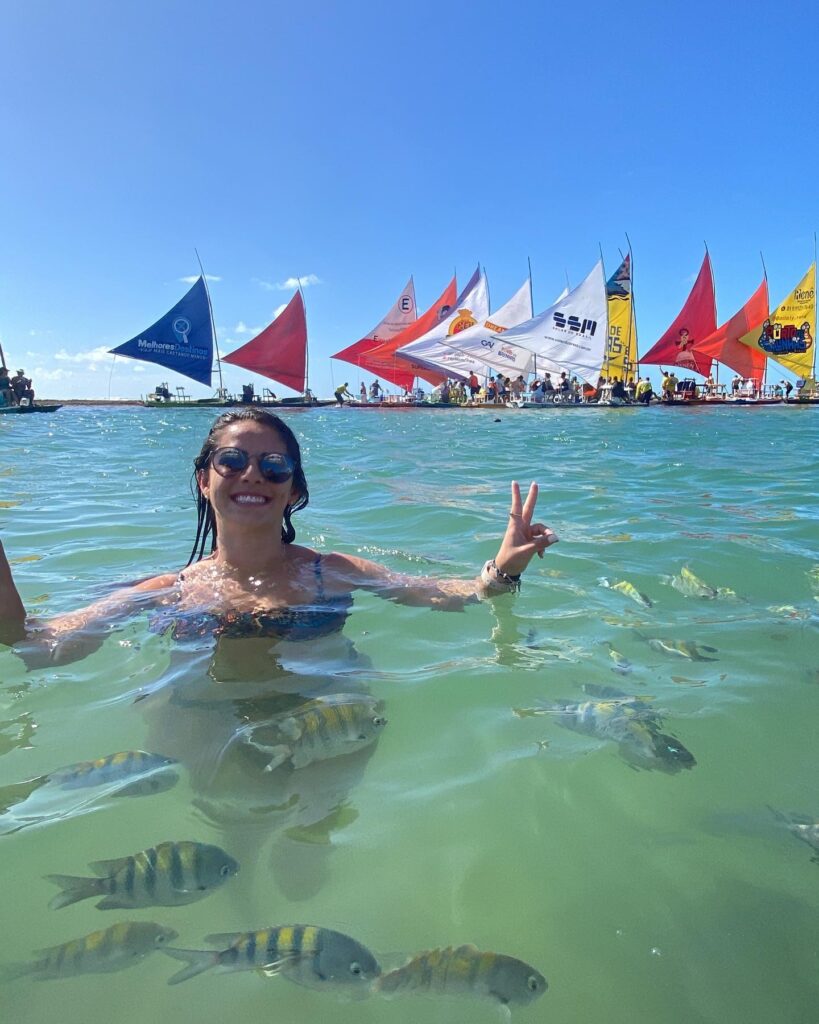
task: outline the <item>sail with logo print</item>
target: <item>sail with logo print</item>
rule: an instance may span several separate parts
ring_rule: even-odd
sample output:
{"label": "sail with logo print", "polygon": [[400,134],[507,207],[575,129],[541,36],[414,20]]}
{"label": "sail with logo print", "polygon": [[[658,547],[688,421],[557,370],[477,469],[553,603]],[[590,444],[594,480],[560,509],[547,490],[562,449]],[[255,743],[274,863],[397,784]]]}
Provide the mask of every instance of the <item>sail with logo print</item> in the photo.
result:
{"label": "sail with logo print", "polygon": [[601,260],[597,262],[583,282],[537,316],[490,338],[495,345],[491,352],[492,364],[506,373],[566,373],[590,382],[596,382],[604,361],[608,324],[606,281]]}
{"label": "sail with logo print", "polygon": [[698,343],[717,330],[715,294],[712,267],[707,250],[693,287],[680,312],[662,336],[640,360],[644,364],[673,366],[677,370],[696,373],[706,376],[711,372],[712,356],[698,350]]}
{"label": "sail with logo print", "polygon": [[[113,354],[152,363],[188,377],[199,383],[211,386],[214,350],[216,341],[211,305],[204,275],[200,275],[187,293],[160,319],[128,341],[109,351]],[[178,387],[176,398],[172,396],[167,384],[160,384],[153,395],[149,395],[145,405],[221,406],[230,404],[223,386],[217,351],[217,367],[219,375],[219,388],[215,397],[191,401]]]}
{"label": "sail with logo print", "polygon": [[451,377],[466,380],[473,370],[478,376],[489,377],[499,365],[491,356],[496,344],[491,337],[532,318],[531,279],[527,279],[508,302],[485,318],[481,318],[478,309],[473,309],[470,315],[478,321],[470,325],[464,316],[451,322],[444,336],[435,335],[415,342],[398,350],[397,354],[439,369]]}
{"label": "sail with logo print", "polygon": [[489,290],[485,272],[478,268],[455,302],[455,309],[421,337],[396,351],[396,356],[420,376],[427,372],[443,374],[444,378],[455,377],[467,378],[469,371],[459,372],[455,364],[457,360],[448,357],[454,356],[452,345],[475,330],[481,331],[489,316]]}
{"label": "sail with logo print", "polygon": [[414,280],[412,276],[388,312],[373,329],[353,344],[334,354],[331,358],[342,360],[360,367],[364,356],[384,343],[390,341],[415,323],[417,314]]}
{"label": "sail with logo print", "polygon": [[[385,341],[378,340],[377,345],[371,346],[367,343],[373,339],[365,338],[331,357],[341,359],[407,390],[412,389],[416,375],[406,363],[402,363],[395,355],[398,348],[422,336],[448,316],[457,298],[456,280],[454,276],[439,297],[423,314]],[[433,384],[438,384],[444,379],[444,375],[430,371],[417,374]],[[377,327],[372,333],[380,333]]]}
{"label": "sail with logo print", "polygon": [[639,369],[636,323],[633,296],[632,266],[631,253],[628,253],[612,276],[607,280],[608,310],[608,334],[602,374],[608,378],[617,377],[622,381],[628,381]]}
{"label": "sail with logo print", "polygon": [[812,378],[815,356],[816,312],[816,264],[813,263],[797,286],[775,310],[755,329],[743,335],[739,340],[746,347],[776,361],[802,379]]}

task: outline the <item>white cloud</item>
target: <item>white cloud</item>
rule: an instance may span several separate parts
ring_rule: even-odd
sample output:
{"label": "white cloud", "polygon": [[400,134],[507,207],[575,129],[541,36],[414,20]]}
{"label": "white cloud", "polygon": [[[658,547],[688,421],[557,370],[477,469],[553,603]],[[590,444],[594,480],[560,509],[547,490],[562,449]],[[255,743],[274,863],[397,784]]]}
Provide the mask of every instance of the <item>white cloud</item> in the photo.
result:
{"label": "white cloud", "polygon": [[[186,276],[179,279],[180,282],[193,285],[198,280],[201,275],[196,275]],[[210,282],[219,282],[223,279],[219,276],[206,274],[205,279]]]}
{"label": "white cloud", "polygon": [[38,367],[30,373],[35,387],[43,381],[58,381],[70,379],[74,377],[75,373],[73,369],[60,368],[53,370],[47,370],[42,367]]}
{"label": "white cloud", "polygon": [[288,303],[283,303],[275,309],[272,315],[273,319],[277,318],[287,307]]}
{"label": "white cloud", "polygon": [[256,278],[252,279],[254,283],[258,284],[263,290],[270,291],[283,291],[294,290],[300,286],[304,288],[322,283],[321,279],[316,274],[309,274],[299,277],[294,276],[288,277],[284,282],[272,283]]}
{"label": "white cloud", "polygon": [[59,361],[63,361],[88,364],[97,363],[104,360],[109,361],[114,358],[106,346],[99,346],[94,349],[85,352],[81,352],[71,355],[63,347],[55,354],[54,358]]}

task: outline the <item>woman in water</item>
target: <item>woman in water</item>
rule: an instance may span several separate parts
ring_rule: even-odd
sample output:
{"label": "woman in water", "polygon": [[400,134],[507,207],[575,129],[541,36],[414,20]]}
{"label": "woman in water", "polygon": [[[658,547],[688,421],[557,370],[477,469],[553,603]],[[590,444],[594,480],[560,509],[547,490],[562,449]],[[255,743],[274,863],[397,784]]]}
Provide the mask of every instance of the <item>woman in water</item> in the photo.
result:
{"label": "woman in water", "polygon": [[466,603],[519,589],[519,577],[531,560],[559,539],[546,525],[532,522],[538,487],[533,483],[523,503],[518,484],[513,482],[510,517],[497,554],[473,580],[414,577],[396,573],[372,561],[340,553],[322,554],[296,543],[292,515],[307,505],[309,496],[297,438],[282,420],[262,409],[245,408],[225,413],[215,421],[194,463],[198,517],[197,535],[188,565],[183,570],[155,576],[119,590],[87,607],[40,623],[28,621],[4,551],[0,544],[0,644],[24,644],[28,654],[45,653],[52,663],[82,658],[100,645],[112,623],[146,608],[161,608],[175,619],[175,635],[262,636],[280,639],[303,639],[341,630],[355,589],[365,589],[404,604],[458,610]]}

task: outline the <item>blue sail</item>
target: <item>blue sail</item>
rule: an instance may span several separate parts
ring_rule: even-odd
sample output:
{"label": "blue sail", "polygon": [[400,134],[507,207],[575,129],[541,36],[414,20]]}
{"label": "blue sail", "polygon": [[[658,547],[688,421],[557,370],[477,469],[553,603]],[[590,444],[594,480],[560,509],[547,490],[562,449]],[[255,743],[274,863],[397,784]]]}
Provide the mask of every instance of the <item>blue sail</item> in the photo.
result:
{"label": "blue sail", "polygon": [[158,364],[207,385],[211,385],[214,340],[209,301],[204,281],[201,275],[185,296],[167,313],[158,321],[135,337],[110,351],[116,355],[122,355]]}

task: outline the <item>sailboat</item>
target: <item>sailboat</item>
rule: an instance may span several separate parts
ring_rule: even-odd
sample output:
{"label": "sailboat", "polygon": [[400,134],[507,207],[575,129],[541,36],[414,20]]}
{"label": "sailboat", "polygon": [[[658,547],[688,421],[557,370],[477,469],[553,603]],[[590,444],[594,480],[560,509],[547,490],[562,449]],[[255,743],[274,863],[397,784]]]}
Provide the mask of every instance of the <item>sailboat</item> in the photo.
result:
{"label": "sailboat", "polygon": [[[206,385],[211,386],[214,350],[216,346],[211,303],[204,276],[200,275],[190,289],[177,304],[155,323],[128,341],[109,351],[113,354],[157,364]],[[214,397],[205,399],[191,399],[180,386],[172,393],[167,383],[161,383],[143,402],[144,406],[167,408],[224,407],[233,404],[223,386],[217,351],[217,367],[219,375],[219,387]]]}
{"label": "sailboat", "polygon": [[320,405],[330,405],[332,401],[319,401],[313,397],[308,385],[307,331],[305,307],[301,291],[297,290],[283,311],[253,339],[223,358],[223,362],[238,366],[273,380],[297,392],[296,396],[277,399],[267,387],[261,397],[256,396],[252,385],[244,385],[242,402],[246,404],[308,408]]}
{"label": "sailboat", "polygon": [[[697,343],[717,331],[715,292],[710,255],[706,252],[698,276],[680,312],[662,336],[640,360],[641,364],[670,365],[676,370],[708,376],[712,367],[712,356],[700,350]],[[681,397],[688,401],[697,400],[694,383],[692,379],[689,389],[683,392]],[[684,404],[670,401],[670,405]]]}

